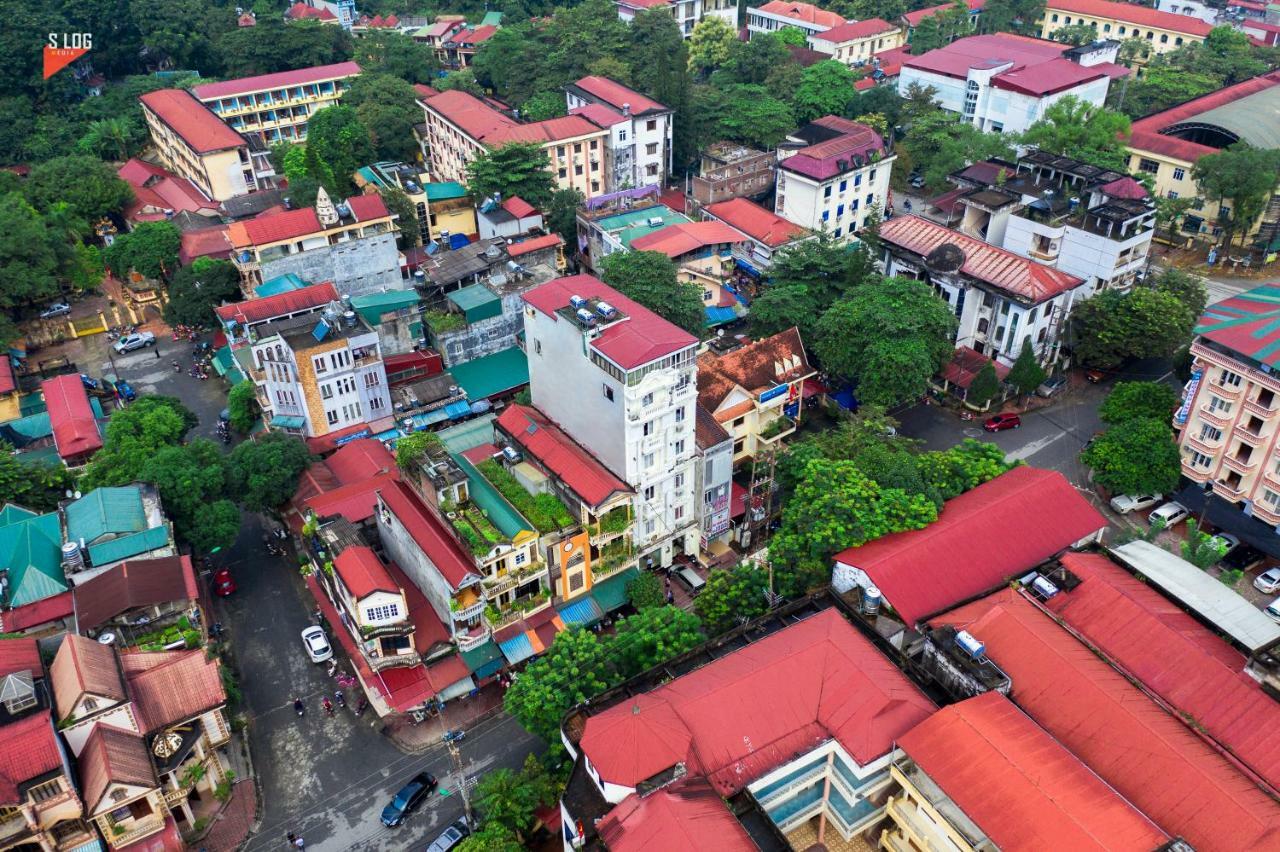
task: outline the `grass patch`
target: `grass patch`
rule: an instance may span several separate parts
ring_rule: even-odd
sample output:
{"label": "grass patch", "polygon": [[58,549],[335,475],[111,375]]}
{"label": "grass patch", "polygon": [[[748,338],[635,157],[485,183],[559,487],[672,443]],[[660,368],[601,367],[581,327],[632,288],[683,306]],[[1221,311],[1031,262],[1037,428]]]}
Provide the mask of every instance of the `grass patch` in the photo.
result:
{"label": "grass patch", "polygon": [[540,533],[551,532],[574,524],[574,520],[563,503],[552,494],[531,494],[523,488],[513,475],[494,460],[489,458],[476,466],[482,474],[517,511],[533,524]]}

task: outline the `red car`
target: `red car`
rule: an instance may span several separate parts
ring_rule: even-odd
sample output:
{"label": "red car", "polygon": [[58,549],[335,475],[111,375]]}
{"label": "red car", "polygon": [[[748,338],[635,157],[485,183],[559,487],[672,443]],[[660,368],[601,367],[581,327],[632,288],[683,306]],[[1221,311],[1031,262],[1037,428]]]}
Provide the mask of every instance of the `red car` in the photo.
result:
{"label": "red car", "polygon": [[1020,427],[1021,423],[1019,415],[1012,413],[1001,413],[993,416],[984,421],[983,428],[989,432],[997,432]]}
{"label": "red car", "polygon": [[1097,384],[1103,382],[1107,374],[1100,370],[1088,370],[1085,374],[1086,380],[1090,383]]}
{"label": "red car", "polygon": [[229,596],[238,589],[228,569],[224,568],[217,571],[213,577],[213,591],[219,596]]}

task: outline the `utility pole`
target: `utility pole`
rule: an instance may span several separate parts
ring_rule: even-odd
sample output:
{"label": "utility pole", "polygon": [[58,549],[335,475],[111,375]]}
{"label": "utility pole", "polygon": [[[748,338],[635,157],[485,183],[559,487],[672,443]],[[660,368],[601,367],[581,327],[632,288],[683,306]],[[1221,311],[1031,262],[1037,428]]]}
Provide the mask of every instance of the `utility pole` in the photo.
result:
{"label": "utility pole", "polygon": [[459,748],[456,741],[450,740],[445,743],[459,781],[458,788],[462,800],[468,827],[474,829],[475,825],[471,806],[466,774]]}

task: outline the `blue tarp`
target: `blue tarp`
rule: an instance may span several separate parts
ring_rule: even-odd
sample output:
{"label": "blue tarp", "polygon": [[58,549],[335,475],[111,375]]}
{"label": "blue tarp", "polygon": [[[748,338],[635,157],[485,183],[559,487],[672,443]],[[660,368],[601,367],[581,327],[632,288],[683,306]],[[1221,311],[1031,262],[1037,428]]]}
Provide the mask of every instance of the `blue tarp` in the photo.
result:
{"label": "blue tarp", "polygon": [[522,633],[498,645],[509,664],[515,665],[533,656],[535,651],[526,633]]}
{"label": "blue tarp", "polygon": [[450,235],[450,240],[449,240],[451,249],[459,249],[467,246],[470,242],[466,234],[456,233]]}
{"label": "blue tarp", "polygon": [[465,400],[461,400],[452,402],[445,406],[443,410],[449,419],[458,419],[467,416],[471,413],[471,404]]}
{"label": "blue tarp", "polygon": [[735,258],[735,265],[748,274],[758,278],[761,274],[759,270],[749,263],[739,258]]}
{"label": "blue tarp", "polygon": [[706,317],[704,325],[710,327],[735,321],[738,317],[732,307],[705,307],[705,313]]}
{"label": "blue tarp", "polygon": [[579,599],[557,609],[562,620],[567,625],[576,625],[589,626],[603,619],[603,613],[595,599],[589,595],[585,595]]}

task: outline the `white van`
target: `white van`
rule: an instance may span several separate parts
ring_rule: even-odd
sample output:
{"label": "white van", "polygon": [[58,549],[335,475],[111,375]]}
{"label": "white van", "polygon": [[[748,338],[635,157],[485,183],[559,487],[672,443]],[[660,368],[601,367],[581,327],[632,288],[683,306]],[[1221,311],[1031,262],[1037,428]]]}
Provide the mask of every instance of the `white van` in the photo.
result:
{"label": "white van", "polygon": [[699,593],[706,584],[705,580],[698,575],[694,569],[688,566],[682,566],[675,571],[676,575],[689,590],[695,595]]}

